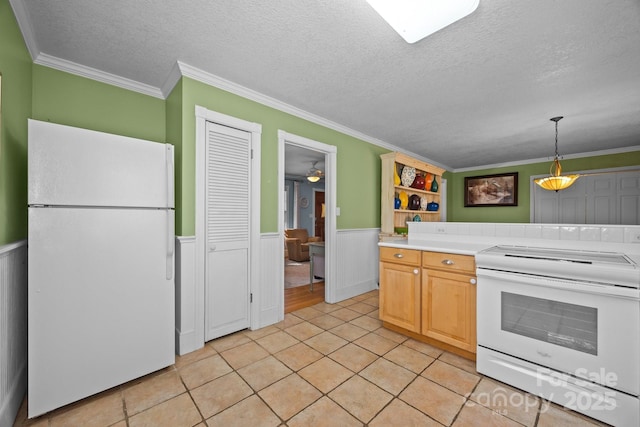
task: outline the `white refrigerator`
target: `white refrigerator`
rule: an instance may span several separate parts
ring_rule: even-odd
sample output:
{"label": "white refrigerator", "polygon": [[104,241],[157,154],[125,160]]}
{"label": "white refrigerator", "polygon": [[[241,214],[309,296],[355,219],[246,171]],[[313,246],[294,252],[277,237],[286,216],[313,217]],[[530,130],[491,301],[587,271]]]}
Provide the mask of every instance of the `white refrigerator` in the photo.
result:
{"label": "white refrigerator", "polygon": [[173,146],[34,120],[28,122],[28,411],[31,418],[170,365],[175,362],[174,311],[174,199]]}

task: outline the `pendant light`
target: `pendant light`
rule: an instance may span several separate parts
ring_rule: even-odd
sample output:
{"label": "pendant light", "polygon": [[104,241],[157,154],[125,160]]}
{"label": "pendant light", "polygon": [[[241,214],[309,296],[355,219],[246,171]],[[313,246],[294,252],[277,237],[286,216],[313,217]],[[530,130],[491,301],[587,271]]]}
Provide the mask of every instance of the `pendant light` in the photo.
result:
{"label": "pendant light", "polygon": [[579,174],[567,175],[561,175],[562,169],[559,161],[558,148],[558,121],[562,119],[563,115],[549,119],[555,123],[555,156],[550,168],[550,177],[535,179],[534,182],[545,190],[556,191],[563,190],[569,187],[579,178]]}
{"label": "pendant light", "polygon": [[306,177],[308,181],[314,183],[319,181],[323,175],[323,173],[320,169],[316,168],[317,161],[313,161],[315,162],[312,162],[312,167],[307,173]]}

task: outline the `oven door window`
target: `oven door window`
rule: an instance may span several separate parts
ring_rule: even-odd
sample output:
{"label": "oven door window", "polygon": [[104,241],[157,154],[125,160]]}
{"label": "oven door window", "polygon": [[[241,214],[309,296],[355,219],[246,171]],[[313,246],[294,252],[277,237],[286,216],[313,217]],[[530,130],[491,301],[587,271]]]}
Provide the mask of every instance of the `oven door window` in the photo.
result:
{"label": "oven door window", "polygon": [[501,326],[502,330],[545,342],[561,346],[597,356],[597,342],[597,308],[578,305],[505,292],[501,292]]}

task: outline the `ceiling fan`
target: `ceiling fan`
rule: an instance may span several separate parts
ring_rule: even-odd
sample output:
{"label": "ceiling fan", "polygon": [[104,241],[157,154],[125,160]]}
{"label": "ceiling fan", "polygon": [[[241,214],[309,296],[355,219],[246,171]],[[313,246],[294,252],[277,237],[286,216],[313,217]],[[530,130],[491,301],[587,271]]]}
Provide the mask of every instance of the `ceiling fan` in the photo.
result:
{"label": "ceiling fan", "polygon": [[310,168],[306,175],[307,180],[314,183],[319,181],[324,175],[324,174],[321,170],[316,167],[317,161],[313,161],[311,169]]}

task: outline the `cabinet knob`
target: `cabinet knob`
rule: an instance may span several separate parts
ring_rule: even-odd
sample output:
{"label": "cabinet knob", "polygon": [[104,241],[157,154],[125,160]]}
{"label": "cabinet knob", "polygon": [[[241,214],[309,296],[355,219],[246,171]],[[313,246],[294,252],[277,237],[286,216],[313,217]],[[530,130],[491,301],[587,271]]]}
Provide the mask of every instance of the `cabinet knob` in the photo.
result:
{"label": "cabinet knob", "polygon": [[416,276],[417,275],[419,274],[419,269],[414,269],[413,272]]}
{"label": "cabinet knob", "polygon": [[394,253],[394,257],[400,259],[404,257],[405,256],[401,253],[396,253],[395,255]]}
{"label": "cabinet knob", "polygon": [[471,284],[475,285],[477,282],[478,281],[474,278],[471,278],[470,280],[470,284]]}
{"label": "cabinet knob", "polygon": [[449,259],[445,259],[441,261],[442,264],[447,265],[453,265],[454,263],[455,262]]}

